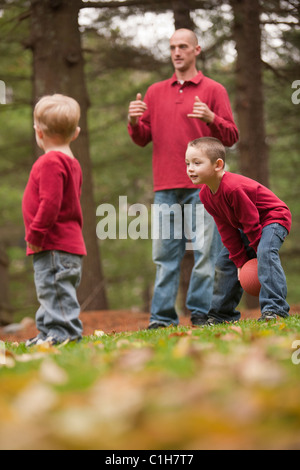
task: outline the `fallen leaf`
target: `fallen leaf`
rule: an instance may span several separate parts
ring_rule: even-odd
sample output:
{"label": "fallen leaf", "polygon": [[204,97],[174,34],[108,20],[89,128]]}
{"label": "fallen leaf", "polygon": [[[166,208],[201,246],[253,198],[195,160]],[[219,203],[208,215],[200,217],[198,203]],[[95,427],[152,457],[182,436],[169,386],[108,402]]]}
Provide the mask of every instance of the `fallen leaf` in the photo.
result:
{"label": "fallen leaf", "polygon": [[105,336],[106,335],[104,331],[100,330],[95,330],[94,332],[94,336],[99,337]]}
{"label": "fallen leaf", "polygon": [[132,371],[136,371],[141,370],[145,367],[146,363],[150,361],[153,356],[153,349],[149,348],[141,348],[133,350],[125,351],[118,361],[119,366],[123,369],[127,369]]}
{"label": "fallen leaf", "polygon": [[58,385],[63,385],[67,383],[68,381],[68,375],[65,370],[58,366],[54,361],[50,359],[47,359],[42,362],[40,369],[40,378],[44,381],[51,384]]}
{"label": "fallen leaf", "polygon": [[243,332],[242,328],[240,326],[232,325],[230,328],[231,331],[234,331],[240,334],[244,333]]}
{"label": "fallen leaf", "polygon": [[185,332],[184,331],[180,331],[172,333],[168,335],[169,338],[176,337],[190,336],[192,335],[192,331],[190,330],[189,330]]}
{"label": "fallen leaf", "polygon": [[44,414],[54,407],[58,400],[58,396],[49,386],[37,381],[33,381],[18,395],[13,405],[13,407],[19,417],[21,417],[25,419],[40,418],[42,414]]}
{"label": "fallen leaf", "polygon": [[179,358],[187,356],[189,352],[190,348],[190,338],[186,336],[182,338],[180,338],[180,339],[174,347],[173,350],[173,355],[175,358]]}

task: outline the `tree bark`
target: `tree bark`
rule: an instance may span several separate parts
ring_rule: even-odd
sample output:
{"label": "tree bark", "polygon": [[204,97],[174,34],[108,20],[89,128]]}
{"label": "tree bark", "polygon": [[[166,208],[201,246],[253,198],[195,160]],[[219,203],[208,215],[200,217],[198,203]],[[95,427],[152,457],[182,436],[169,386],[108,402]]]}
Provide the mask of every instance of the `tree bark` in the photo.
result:
{"label": "tree bark", "polygon": [[8,257],[5,252],[0,245],[0,280],[1,278],[0,287],[0,326],[10,324],[13,320],[13,316],[11,307],[9,299],[9,261]]}
{"label": "tree bark", "polygon": [[92,172],[89,148],[87,113],[89,105],[84,73],[84,63],[81,46],[81,38],[78,23],[78,16],[81,5],[81,0],[31,0],[31,36],[29,45],[33,52],[33,86],[34,102],[44,95],[56,93],[61,93],[72,97],[78,101],[81,107],[80,136],[72,145],[73,150],[81,165],[83,173],[82,204],[84,220],[84,236],[87,248],[88,254],[84,261],[83,276],[78,294],[79,300],[84,310],[99,310],[108,309],[104,279],[101,267],[100,251],[96,234],[96,211],[93,194]]}
{"label": "tree bark", "polygon": [[236,76],[237,94],[236,103],[237,117],[240,134],[239,150],[240,152],[240,170],[242,174],[255,180],[267,186],[269,185],[269,163],[268,147],[266,143],[266,139],[264,109],[263,86],[262,64],[261,55],[261,40],[260,9],[259,0],[230,0],[234,15],[234,38],[236,43],[237,57]]}
{"label": "tree bark", "polygon": [[184,28],[193,30],[195,29],[195,25],[191,17],[190,12],[189,0],[172,0],[172,4],[174,17],[175,29],[179,29]]}
{"label": "tree bark", "polygon": [[[237,57],[236,75],[237,95],[236,102],[237,118],[240,135],[239,149],[240,155],[240,171],[243,175],[253,179],[268,187],[269,183],[269,155],[266,140],[264,109],[262,64],[261,55],[261,38],[260,9],[259,0],[230,0],[234,15],[234,38],[236,43]],[[254,308],[258,307],[258,300],[254,297],[245,294],[245,300],[248,308]]]}

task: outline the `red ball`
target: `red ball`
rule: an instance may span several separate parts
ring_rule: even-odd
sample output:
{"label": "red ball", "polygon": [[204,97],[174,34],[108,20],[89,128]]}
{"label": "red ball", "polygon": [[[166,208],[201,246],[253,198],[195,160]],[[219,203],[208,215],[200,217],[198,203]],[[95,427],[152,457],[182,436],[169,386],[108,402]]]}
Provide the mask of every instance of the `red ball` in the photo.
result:
{"label": "red ball", "polygon": [[253,296],[258,297],[260,292],[261,286],[258,277],[258,265],[257,258],[254,258],[245,263],[240,272],[240,283],[245,292]]}

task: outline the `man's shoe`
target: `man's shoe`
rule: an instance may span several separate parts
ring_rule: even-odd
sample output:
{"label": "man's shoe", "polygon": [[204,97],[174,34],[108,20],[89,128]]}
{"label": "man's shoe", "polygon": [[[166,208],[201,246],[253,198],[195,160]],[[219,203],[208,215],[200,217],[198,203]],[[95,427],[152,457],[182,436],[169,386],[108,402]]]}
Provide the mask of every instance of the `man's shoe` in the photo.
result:
{"label": "man's shoe", "polygon": [[213,317],[209,317],[204,325],[205,326],[211,326],[223,324],[229,324],[238,322],[238,320],[227,320],[229,321],[224,320],[220,320]]}
{"label": "man's shoe", "polygon": [[196,317],[197,316],[193,317],[191,321],[193,326],[204,326],[207,322],[208,321],[208,317],[202,317],[198,316]]}
{"label": "man's shoe", "polygon": [[224,323],[228,323],[229,322],[219,320],[215,318],[211,317],[210,317],[206,320],[208,321],[204,324],[207,326],[212,326]]}
{"label": "man's shoe", "polygon": [[162,322],[156,321],[154,321],[150,323],[147,329],[149,330],[162,328],[166,328],[168,325]]}
{"label": "man's shoe", "polygon": [[275,320],[277,319],[277,317],[276,313],[272,312],[271,312],[265,311],[267,312],[262,312],[262,314],[260,318],[258,320],[259,322]]}

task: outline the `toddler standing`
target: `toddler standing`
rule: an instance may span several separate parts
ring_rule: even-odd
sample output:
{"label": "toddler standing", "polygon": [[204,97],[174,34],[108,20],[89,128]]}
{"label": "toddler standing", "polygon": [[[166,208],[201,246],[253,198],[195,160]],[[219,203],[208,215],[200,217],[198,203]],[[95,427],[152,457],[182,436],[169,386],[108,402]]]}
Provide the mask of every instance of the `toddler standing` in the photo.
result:
{"label": "toddler standing", "polygon": [[76,292],[81,280],[82,266],[82,259],[86,252],[82,231],[83,222],[80,201],[82,181],[82,171],[79,163],[72,153],[70,145],[79,135],[80,106],[74,99],[62,95],[44,96],[37,104],[34,111],[34,126],[37,144],[45,152],[33,165],[23,198],[22,208],[25,227],[25,239],[27,243],[27,255],[33,255],[34,276],[37,295],[40,305],[36,315],[36,324],[40,334],[25,343],[29,346],[45,343],[58,344],[67,341],[79,340],[82,336],[82,324],[79,318],[80,310]]}

